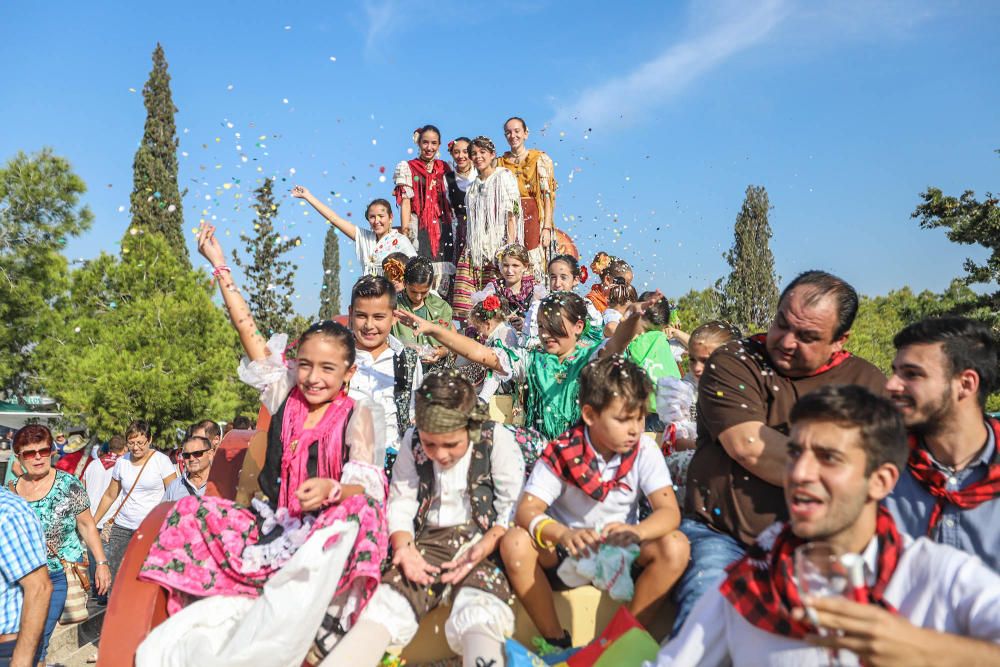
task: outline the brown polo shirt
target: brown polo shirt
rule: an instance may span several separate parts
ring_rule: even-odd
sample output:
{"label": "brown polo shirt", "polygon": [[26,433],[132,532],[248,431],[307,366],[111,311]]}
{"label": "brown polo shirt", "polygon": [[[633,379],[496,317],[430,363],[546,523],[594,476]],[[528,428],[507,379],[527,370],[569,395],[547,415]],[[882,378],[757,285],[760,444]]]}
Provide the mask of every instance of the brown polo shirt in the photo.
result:
{"label": "brown polo shirt", "polygon": [[798,398],[822,386],[833,384],[858,384],[882,396],[885,392],[886,378],[878,368],[859,357],[851,356],[814,376],[787,379],[771,367],[762,340],[743,339],[722,346],[713,353],[699,383],[697,418],[698,437],[696,450],[689,467],[687,483],[686,510],[716,529],[749,545],[763,529],[778,520],[787,519],[787,511],[782,488],[768,483],[755,476],[732,459],[718,440],[718,435],[730,427],[746,422],[759,421],[785,435],[789,433],[789,414]]}

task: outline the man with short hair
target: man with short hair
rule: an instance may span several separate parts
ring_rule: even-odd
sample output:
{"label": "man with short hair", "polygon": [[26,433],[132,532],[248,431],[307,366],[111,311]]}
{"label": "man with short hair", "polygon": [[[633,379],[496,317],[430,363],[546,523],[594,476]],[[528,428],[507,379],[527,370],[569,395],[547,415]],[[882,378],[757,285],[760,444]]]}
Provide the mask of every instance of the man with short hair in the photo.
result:
{"label": "man with short hair", "polygon": [[0,489],[0,667],[30,667],[38,663],[37,653],[47,617],[52,585],[48,574],[46,545],[40,520],[25,500],[5,489]]}
{"label": "man with short hair", "polygon": [[349,311],[350,325],[355,337],[357,370],[351,379],[348,395],[355,400],[366,399],[373,400],[383,411],[385,424],[386,472],[390,472],[402,436],[413,423],[413,392],[423,381],[423,368],[415,350],[405,346],[389,332],[395,322],[396,292],[390,281],[382,276],[364,276],[353,286]]}
{"label": "man with short hair", "polygon": [[213,451],[217,449],[222,439],[222,430],[216,422],[210,419],[206,419],[192,425],[190,432],[190,436],[197,436],[207,439],[211,446]]}
{"label": "man with short hair", "polygon": [[[763,531],[745,556],[733,564],[721,585],[706,592],[692,611],[680,634],[661,649],[655,665],[788,665],[803,666],[835,664],[852,665],[1000,665],[1000,577],[976,557],[922,537],[915,540],[899,530],[890,512],[880,504],[898,481],[909,452],[902,420],[891,402],[858,386],[826,386],[800,399],[791,412],[791,429],[784,475],[784,495],[791,521],[775,524]],[[816,593],[810,597],[797,568],[796,554],[807,543],[829,546],[848,575],[843,595]]]}
{"label": "man with short hair", "polygon": [[727,565],[741,557],[763,528],[787,517],[781,485],[787,441],[789,414],[798,397],[828,384],[857,384],[878,392],[884,391],[885,377],[874,365],[844,350],[858,307],[858,295],[848,283],[824,271],[808,271],[795,278],[781,294],[777,312],[767,332],[722,345],[713,353],[699,383],[697,417],[698,443],[689,468],[686,492],[686,514],[695,516],[683,520],[681,528],[691,543],[691,563],[674,591],[678,609],[673,631],[677,632],[699,596],[722,579]]}
{"label": "man with short hair", "polygon": [[237,415],[233,420],[231,424],[234,430],[253,430],[253,423],[249,417],[241,415]]}
{"label": "man with short hair", "polygon": [[910,435],[910,456],[906,470],[886,503],[901,526],[914,536],[925,535],[936,541],[977,555],[995,570],[1000,571],[1000,421],[985,414],[986,398],[998,388],[1000,356],[998,345],[987,325],[961,316],[924,319],[901,330],[893,340],[897,350],[887,390],[902,416]]}
{"label": "man with short hair", "polygon": [[173,502],[187,496],[203,496],[206,490],[211,467],[214,458],[215,450],[207,438],[197,435],[191,435],[181,446],[180,457],[184,460],[185,470],[166,488],[162,502]]}

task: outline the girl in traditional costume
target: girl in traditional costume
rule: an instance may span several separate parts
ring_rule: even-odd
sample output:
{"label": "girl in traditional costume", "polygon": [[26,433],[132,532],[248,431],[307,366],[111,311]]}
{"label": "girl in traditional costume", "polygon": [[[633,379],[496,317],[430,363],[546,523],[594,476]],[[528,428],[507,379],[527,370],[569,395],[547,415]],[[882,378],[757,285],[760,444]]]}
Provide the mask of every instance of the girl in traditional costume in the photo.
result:
{"label": "girl in traditional costume", "polygon": [[496,259],[500,274],[489,283],[485,289],[473,296],[473,301],[477,302],[492,294],[502,296],[512,310],[513,323],[516,329],[521,329],[525,316],[532,305],[546,294],[545,288],[536,282],[530,271],[531,266],[527,250],[521,244],[510,244],[498,251]]}
{"label": "girl in traditional costume", "polygon": [[405,312],[397,311],[397,317],[420,333],[431,335],[455,353],[494,371],[499,379],[526,383],[525,411],[526,415],[525,426],[536,429],[549,439],[556,437],[581,418],[578,397],[578,376],[583,367],[596,356],[623,352],[640,327],[640,318],[647,304],[635,303],[612,337],[600,345],[584,335],[589,319],[584,299],[570,292],[557,292],[545,297],[539,310],[541,349],[536,349],[487,347],[471,339]]}
{"label": "girl in traditional costume", "polygon": [[437,158],[441,142],[440,132],[434,125],[425,125],[414,132],[414,141],[418,146],[420,155],[416,158],[398,163],[394,171],[395,195],[400,211],[402,233],[415,240],[418,254],[432,262],[435,276],[433,288],[446,299],[450,295],[455,272],[455,232],[454,215],[448,196],[447,176],[452,170],[445,162]]}
{"label": "girl in traditional costume", "polygon": [[496,254],[502,247],[511,243],[523,244],[524,226],[517,182],[510,170],[495,166],[496,148],[489,138],[482,136],[473,139],[471,149],[472,162],[479,174],[466,193],[466,206],[468,214],[467,248],[458,262],[455,291],[452,302],[456,319],[464,322],[472,305],[472,295],[481,290],[497,275]]}
{"label": "girl in traditional costume", "polygon": [[[403,289],[398,292],[397,308],[446,326],[451,326],[452,318],[452,308],[448,303],[431,289],[433,278],[433,269],[430,261],[422,257],[416,257],[409,260],[403,271]],[[448,364],[450,352],[431,338],[414,334],[412,328],[397,323],[392,328],[392,334],[403,344],[416,349],[426,371],[443,368]]]}
{"label": "girl in traditional costume", "polygon": [[[571,255],[556,255],[550,260],[547,269],[548,286],[551,292],[566,291],[572,291],[579,285],[587,280],[587,268],[580,266],[578,260]],[[538,311],[541,301],[537,299],[532,305],[526,316],[523,331],[526,342],[526,347],[535,347],[539,345]],[[601,313],[597,310],[592,301],[584,299],[590,324],[586,331],[586,335],[595,342],[603,341],[603,318]]]}
{"label": "girl in traditional costume", "polygon": [[547,154],[539,150],[528,149],[525,144],[529,133],[524,120],[518,117],[511,117],[504,125],[504,133],[510,148],[498,160],[499,165],[510,170],[517,180],[523,213],[525,231],[524,244],[529,253],[537,282],[543,282],[545,261],[556,253],[548,253],[555,236],[554,216],[556,184],[553,163]]}
{"label": "girl in traditional costume", "polygon": [[513,597],[496,548],[506,531],[524,479],[524,462],[513,433],[491,420],[477,405],[474,388],[454,370],[428,374],[415,396],[415,428],[408,430],[395,463],[389,501],[389,523],[393,555],[391,567],[356,625],[326,659],[322,665],[375,667],[389,645],[406,646],[416,634],[421,619],[442,603],[452,603],[443,634],[452,650],[461,655],[465,667],[504,664],[503,643],[514,631]]}
{"label": "girl in traditional costume", "polygon": [[466,246],[468,218],[465,200],[468,189],[476,179],[478,174],[471,161],[470,150],[472,140],[464,136],[455,139],[448,143],[448,150],[453,160],[453,170],[446,175],[448,190],[448,198],[455,216],[456,234],[455,255],[456,261],[463,255]]}
{"label": "girl in traditional costume", "polygon": [[[227,308],[247,355],[238,369],[241,379],[262,391],[261,400],[272,416],[259,484],[262,495],[248,509],[224,498],[188,496],[178,501],[164,522],[139,576],[168,589],[168,611],[174,615],[155,629],[137,654],[137,665],[206,664],[250,664],[254,657],[291,664],[305,657],[315,639],[322,653],[353,623],[380,581],[380,564],[388,550],[384,510],[386,482],[382,467],[384,445],[377,432],[383,420],[374,407],[348,397],[345,387],[355,369],[354,335],[341,325],[328,321],[312,325],[300,336],[295,361],[286,360],[284,333],[265,342],[231,276],[212,226],[203,226],[198,235],[199,250],[212,264]],[[183,608],[193,598],[207,598]]]}
{"label": "girl in traditional costume", "polygon": [[409,257],[416,256],[416,251],[408,238],[392,228],[392,205],[385,199],[374,199],[366,209],[365,215],[370,224],[370,229],[365,229],[339,216],[304,187],[296,185],[291,192],[292,196],[306,201],[331,224],[355,242],[356,255],[364,275],[383,275],[382,264],[383,260],[392,253],[400,252]]}
{"label": "girl in traditional costume", "polygon": [[618,277],[612,279],[611,285],[607,291],[608,297],[608,305],[603,314],[604,336],[612,336],[628,307],[639,299],[635,289],[622,278]]}

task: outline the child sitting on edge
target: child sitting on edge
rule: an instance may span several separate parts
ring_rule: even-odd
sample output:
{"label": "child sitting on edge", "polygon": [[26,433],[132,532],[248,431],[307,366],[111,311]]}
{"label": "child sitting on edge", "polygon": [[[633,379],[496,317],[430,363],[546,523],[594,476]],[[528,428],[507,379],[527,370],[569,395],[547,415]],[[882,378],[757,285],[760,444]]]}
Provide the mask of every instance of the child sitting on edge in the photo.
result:
{"label": "child sitting on edge", "polygon": [[374,667],[390,645],[405,646],[416,636],[420,619],[449,598],[453,604],[443,631],[448,643],[468,667],[503,664],[503,642],[514,631],[513,596],[495,551],[505,533],[523,482],[524,463],[512,432],[489,420],[477,403],[473,387],[453,369],[429,374],[416,393],[416,427],[406,433],[393,472],[388,511],[392,564],[359,620],[321,665]]}
{"label": "child sitting on edge", "polygon": [[509,305],[512,312],[510,320],[515,329],[521,329],[526,314],[533,303],[545,296],[545,288],[537,284],[530,270],[531,266],[527,250],[521,244],[510,244],[500,249],[496,256],[500,276],[494,279],[481,291],[472,296],[473,303],[480,302],[490,295],[502,296]]}
{"label": "child sitting on edge", "polygon": [[[553,596],[553,585],[566,587],[555,572],[566,557],[581,557],[596,551],[602,543],[618,546],[640,545],[636,568],[640,571],[628,609],[641,622],[648,625],[687,565],[690,556],[687,540],[679,530],[680,516],[668,469],[656,444],[643,434],[646,406],[652,388],[641,368],[616,354],[587,364],[580,376],[581,421],[548,445],[530,475],[515,515],[515,524],[501,542],[501,552],[511,584],[544,639],[555,647],[569,647],[572,639],[557,619]],[[636,522],[640,494],[646,495],[654,511],[646,520]]]}

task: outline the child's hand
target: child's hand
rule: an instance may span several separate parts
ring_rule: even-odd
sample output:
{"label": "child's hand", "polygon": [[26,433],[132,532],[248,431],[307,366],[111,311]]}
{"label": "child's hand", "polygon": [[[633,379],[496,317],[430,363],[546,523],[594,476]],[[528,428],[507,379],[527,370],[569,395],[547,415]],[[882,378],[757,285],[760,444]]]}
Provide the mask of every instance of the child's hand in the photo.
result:
{"label": "child's hand", "polygon": [[654,305],[664,298],[664,296],[660,290],[656,290],[652,295],[645,300],[631,303],[627,308],[623,318],[627,318],[634,315],[641,316],[645,313],[646,309]]}
{"label": "child's hand", "polygon": [[637,526],[618,522],[613,522],[606,525],[602,532],[602,537],[605,543],[614,546],[624,547],[633,544],[640,544],[642,539]]}
{"label": "child's hand", "polygon": [[413,329],[414,333],[418,335],[427,334],[433,330],[434,324],[408,311],[398,309],[393,312],[400,323]]}
{"label": "child's hand", "polygon": [[225,254],[218,240],[214,235],[215,230],[214,226],[203,223],[199,229],[197,237],[197,242],[199,253],[207,259],[213,267],[225,265]]}
{"label": "child's hand", "polygon": [[447,570],[440,578],[441,583],[451,584],[459,582],[466,576],[483,560],[492,552],[488,545],[484,544],[485,538],[478,541],[457,558],[442,564],[442,569]]}
{"label": "child's hand", "polygon": [[291,195],[296,198],[308,198],[311,194],[309,190],[302,186],[296,184],[291,191]]}
{"label": "child's hand", "polygon": [[341,491],[340,485],[337,481],[327,478],[310,478],[301,484],[295,492],[303,511],[307,512],[322,508],[332,496],[332,502],[336,502],[340,499]]}
{"label": "child's hand", "polygon": [[597,532],[589,528],[580,528],[578,529],[568,529],[559,537],[558,542],[571,556],[576,557],[586,556],[590,553],[596,553],[601,541],[601,539]]}
{"label": "child's hand", "polygon": [[406,579],[415,584],[427,586],[434,582],[434,576],[439,573],[440,569],[429,564],[412,543],[404,548],[395,552],[391,563],[399,567]]}

